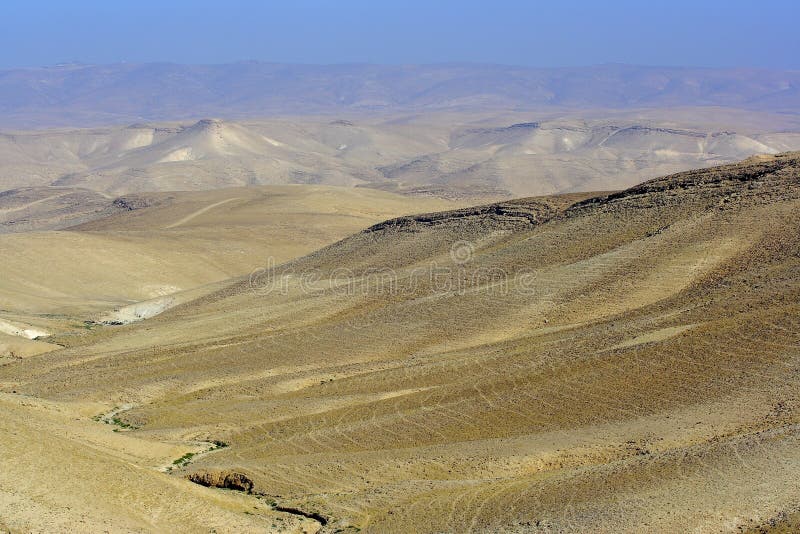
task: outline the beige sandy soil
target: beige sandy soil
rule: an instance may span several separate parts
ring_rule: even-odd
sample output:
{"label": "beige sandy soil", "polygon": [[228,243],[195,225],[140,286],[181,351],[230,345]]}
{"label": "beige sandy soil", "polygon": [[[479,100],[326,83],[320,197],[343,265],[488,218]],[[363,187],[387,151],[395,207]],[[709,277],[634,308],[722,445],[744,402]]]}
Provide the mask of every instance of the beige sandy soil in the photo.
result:
{"label": "beige sandy soil", "polygon": [[92,416],[107,408],[100,405],[50,402],[13,394],[0,394],[0,433],[3,437],[3,449],[0,462],[0,526],[12,532],[249,532],[277,530],[288,532],[315,532],[318,527],[314,521],[273,511],[269,503],[234,492],[223,492],[207,489],[182,479],[165,475],[158,468],[198,448],[190,443],[159,444],[139,439],[132,433],[112,431],[117,427],[92,420]]}
{"label": "beige sandy soil", "polygon": [[[216,291],[133,325],[96,328],[69,339],[64,349],[0,365],[0,421],[14,454],[2,457],[0,523],[23,529],[73,524],[81,518],[122,531],[172,520],[187,531],[200,521],[261,521],[288,508],[325,519],[322,531],[415,532],[719,532],[791,526],[800,504],[800,155],[796,153],[670,176],[599,198],[533,198],[387,221],[278,267],[234,279]],[[159,473],[168,460],[216,441],[229,445]],[[82,483],[97,504],[87,508],[74,497]],[[186,218],[205,204],[163,221],[165,226]],[[215,213],[212,209],[183,224],[190,226]],[[192,486],[187,477],[227,489]],[[115,424],[91,420],[102,412]],[[251,494],[230,489],[251,484]]]}
{"label": "beige sandy soil", "polygon": [[[472,199],[474,204],[491,196],[496,199],[577,191],[619,189],[671,172],[737,161],[757,153],[772,153],[800,149],[800,122],[793,114],[775,114],[719,108],[674,108],[670,109],[551,111],[533,113],[463,112],[357,116],[345,120],[324,116],[241,121],[206,119],[195,122],[160,124],[137,124],[126,127],[9,132],[0,135],[0,189],[36,186],[79,187],[91,203],[97,194],[119,195],[147,191],[201,190],[252,185],[311,184],[364,187],[429,196]],[[28,203],[40,201],[39,208],[55,208],[60,201],[52,195],[31,197]],[[26,209],[22,201],[5,208],[0,197],[0,225],[6,216]]]}
{"label": "beige sandy soil", "polygon": [[[101,319],[121,308],[120,317],[134,317],[143,309],[143,317],[204,292],[202,287],[249,273],[270,263],[280,263],[311,251],[390,216],[439,209],[453,204],[441,200],[411,198],[377,191],[319,186],[270,186],[198,192],[176,192],[124,198],[124,204],[135,209],[125,209],[67,230],[0,234],[3,261],[0,265],[0,321],[25,323],[44,331],[74,330],[86,320]],[[79,211],[83,206],[78,198],[72,208]]]}

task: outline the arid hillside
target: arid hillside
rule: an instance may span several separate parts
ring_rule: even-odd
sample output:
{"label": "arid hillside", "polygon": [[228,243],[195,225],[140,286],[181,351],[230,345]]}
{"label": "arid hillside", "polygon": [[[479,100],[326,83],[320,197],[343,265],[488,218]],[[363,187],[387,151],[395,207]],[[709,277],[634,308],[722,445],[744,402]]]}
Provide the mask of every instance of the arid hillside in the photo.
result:
{"label": "arid hillside", "polygon": [[[0,189],[52,188],[55,196],[65,188],[79,188],[93,204],[104,195],[113,196],[156,191],[206,190],[257,185],[311,184],[370,188],[411,195],[461,199],[474,203],[518,197],[581,191],[616,190],[672,172],[733,162],[757,154],[769,154],[800,149],[800,118],[793,114],[775,114],[707,108],[683,109],[662,110],[557,112],[454,113],[359,116],[348,119],[325,117],[296,117],[241,121],[207,119],[182,123],[137,123],[124,127],[6,132],[0,135]],[[8,215],[0,200],[0,221]]]}
{"label": "arid hillside", "polygon": [[36,188],[13,191],[0,196],[0,215],[7,218],[0,223],[0,338],[0,363],[11,354],[22,356],[59,347],[46,342],[45,334],[94,327],[84,322],[129,322],[145,318],[210,291],[232,277],[246,275],[270,261],[277,264],[305,254],[391,216],[453,207],[453,203],[431,198],[413,198],[375,190],[321,186],[262,186],[208,191],[134,194],[115,198],[80,189],[60,188]]}
{"label": "arid hillside", "polygon": [[[398,218],[384,221],[304,256],[275,266],[271,263],[141,322],[54,335],[64,349],[0,363],[0,424],[14,433],[0,462],[0,526],[21,530],[74,530],[81,522],[115,531],[193,529],[180,518],[218,527],[221,521],[248,521],[265,529],[367,532],[711,532],[790,527],[800,508],[800,155],[789,153],[658,178],[614,194],[537,197]],[[166,486],[170,499],[153,498]],[[189,207],[181,223],[192,226]],[[82,501],[70,496],[79,487]]]}

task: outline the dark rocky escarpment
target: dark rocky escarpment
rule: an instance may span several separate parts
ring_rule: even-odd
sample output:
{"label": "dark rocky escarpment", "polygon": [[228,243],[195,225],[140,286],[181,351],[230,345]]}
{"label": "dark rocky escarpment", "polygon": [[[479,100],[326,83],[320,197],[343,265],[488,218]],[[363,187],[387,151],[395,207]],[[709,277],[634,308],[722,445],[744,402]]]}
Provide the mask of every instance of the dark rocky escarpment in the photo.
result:
{"label": "dark rocky escarpment", "polygon": [[190,481],[203,486],[239,491],[247,493],[252,493],[254,485],[253,481],[246,475],[242,473],[230,471],[202,471],[189,474],[187,477]]}
{"label": "dark rocky escarpment", "polygon": [[[231,471],[203,471],[193,473],[188,475],[187,479],[201,486],[239,491],[249,494],[253,493],[254,485],[253,481],[246,475],[242,473]],[[323,526],[328,523],[328,518],[316,512],[308,512],[295,507],[287,506],[283,506],[273,503],[273,508],[275,511],[287,513],[315,520]]]}
{"label": "dark rocky escarpment", "polygon": [[447,225],[459,225],[472,221],[479,221],[484,224],[489,223],[500,223],[504,226],[512,227],[536,225],[549,219],[559,212],[557,204],[545,199],[534,197],[513,200],[480,206],[441,212],[405,216],[384,221],[368,228],[363,232],[368,233],[384,230],[415,231],[424,227]]}
{"label": "dark rocky escarpment", "polygon": [[622,191],[577,202],[565,211],[565,216],[579,215],[589,210],[614,209],[617,204],[626,203],[632,205],[641,204],[645,207],[672,204],[687,204],[702,202],[726,202],[733,198],[753,198],[764,202],[781,198],[794,198],[797,194],[796,184],[800,179],[800,152],[788,152],[783,154],[755,156],[738,163],[683,172],[651,180]]}

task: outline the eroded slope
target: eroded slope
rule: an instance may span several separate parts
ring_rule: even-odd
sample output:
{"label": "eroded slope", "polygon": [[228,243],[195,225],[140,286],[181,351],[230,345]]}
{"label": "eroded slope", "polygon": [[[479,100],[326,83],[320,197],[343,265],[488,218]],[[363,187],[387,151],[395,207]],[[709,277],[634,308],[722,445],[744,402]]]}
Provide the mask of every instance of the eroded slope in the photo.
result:
{"label": "eroded slope", "polygon": [[800,156],[795,153],[666,177],[629,190],[566,206],[535,198],[508,206],[381,224],[296,261],[262,270],[225,288],[140,325],[91,333],[76,347],[0,367],[1,388],[69,404],[79,401],[130,407],[119,416],[139,438],[156,444],[185,440],[220,440],[230,445],[174,471],[175,476],[214,472],[246,474],[254,489],[286,506],[326,517],[329,529],[355,527],[374,532],[445,531],[718,531],[765,524],[800,509],[799,493],[800,261]]}

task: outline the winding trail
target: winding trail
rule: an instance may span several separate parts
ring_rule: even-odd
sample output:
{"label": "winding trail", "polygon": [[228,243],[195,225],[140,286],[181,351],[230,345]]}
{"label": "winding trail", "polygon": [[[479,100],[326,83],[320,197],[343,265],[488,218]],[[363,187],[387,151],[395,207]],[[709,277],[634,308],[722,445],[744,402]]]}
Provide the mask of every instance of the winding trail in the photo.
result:
{"label": "winding trail", "polygon": [[157,470],[166,473],[170,473],[175,469],[179,469],[187,466],[198,459],[216,451],[220,450],[228,446],[228,445],[221,442],[199,441],[195,442],[185,442],[189,445],[200,446],[206,447],[198,452],[189,452],[169,464],[160,466]]}
{"label": "winding trail", "polygon": [[11,208],[0,208],[0,212],[13,212],[22,211],[36,205],[55,199],[67,196],[67,195],[71,193],[63,193],[40,199],[36,200],[24,205]]}
{"label": "winding trail", "polygon": [[163,228],[165,229],[171,229],[180,226],[209,211],[217,207],[232,201],[240,199],[242,197],[233,197],[204,207],[192,213],[172,224]]}

